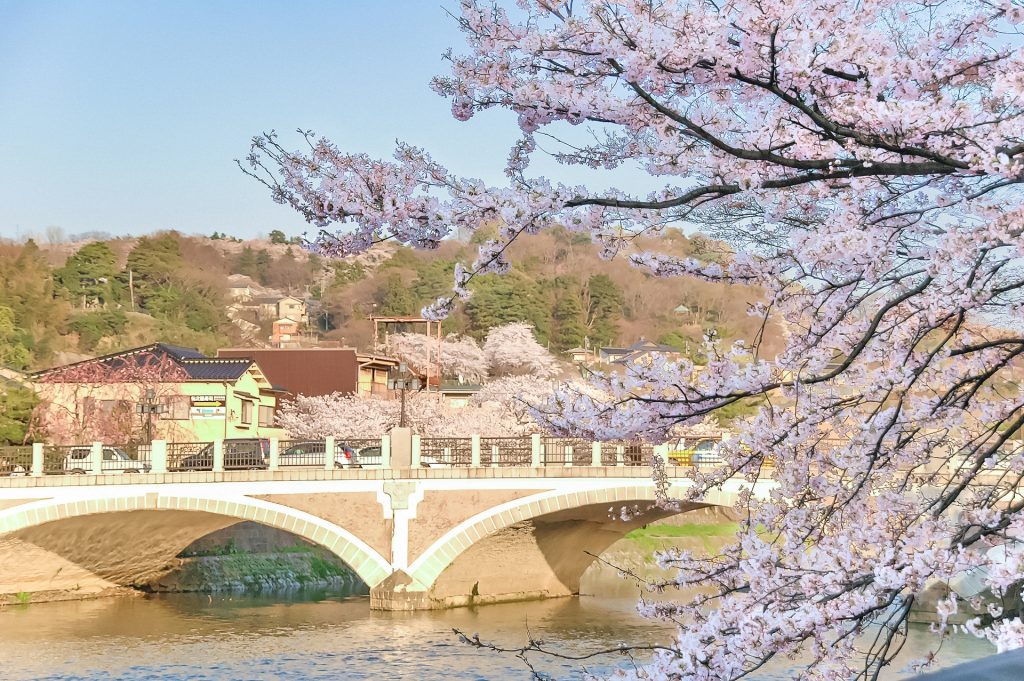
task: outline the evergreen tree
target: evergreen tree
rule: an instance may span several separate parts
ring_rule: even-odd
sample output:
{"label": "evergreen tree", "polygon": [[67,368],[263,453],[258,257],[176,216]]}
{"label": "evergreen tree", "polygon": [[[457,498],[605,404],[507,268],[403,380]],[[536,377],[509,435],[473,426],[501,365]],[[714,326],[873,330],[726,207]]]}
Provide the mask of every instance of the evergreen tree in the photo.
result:
{"label": "evergreen tree", "polygon": [[583,344],[586,331],[583,321],[583,309],[576,292],[571,290],[566,292],[557,299],[552,312],[551,347],[557,351],[563,351]]}
{"label": "evergreen tree", "polygon": [[[67,315],[67,303],[54,293],[52,271],[33,239],[28,241],[19,248],[4,249],[0,254],[0,302],[13,313],[13,331],[9,332],[7,342],[27,349],[33,367],[43,363],[51,356],[55,344],[59,342],[62,326]],[[18,357],[24,358],[19,350]]]}
{"label": "evergreen tree", "polygon": [[69,258],[63,267],[54,272],[54,278],[57,288],[65,292],[70,298],[73,304],[83,308],[92,305],[105,306],[114,301],[119,273],[116,255],[105,242],[94,242],[84,246]]}
{"label": "evergreen tree", "polygon": [[255,259],[255,278],[260,284],[265,285],[269,283],[272,258],[269,252],[265,249],[261,249],[256,252]]}
{"label": "evergreen tree", "polygon": [[469,333],[477,338],[483,338],[490,329],[512,322],[523,321],[530,323],[535,328],[537,338],[543,345],[547,342],[550,331],[550,314],[544,294],[537,282],[516,272],[503,275],[485,275],[474,279],[470,286],[474,293],[465,306],[470,322]]}
{"label": "evergreen tree", "polygon": [[402,281],[398,274],[390,274],[379,293],[379,305],[378,310],[382,315],[391,316],[409,316],[415,314],[415,302],[408,288]]}
{"label": "evergreen tree", "polygon": [[606,275],[598,274],[590,277],[581,292],[586,331],[586,335],[594,345],[606,345],[615,342],[619,333],[618,322],[622,317],[624,298],[622,289]]}
{"label": "evergreen tree", "polygon": [[244,275],[256,280],[258,279],[258,269],[256,255],[252,248],[248,246],[244,246],[234,261],[231,268],[231,273]]}
{"label": "evergreen tree", "polygon": [[0,443],[11,445],[23,444],[26,440],[32,416],[33,410],[38,403],[38,398],[32,390],[16,386],[0,386]]}
{"label": "evergreen tree", "polygon": [[10,307],[0,306],[0,366],[5,366],[17,369],[25,369],[30,365],[31,357],[29,350],[23,343],[23,331],[16,326],[15,313]]}

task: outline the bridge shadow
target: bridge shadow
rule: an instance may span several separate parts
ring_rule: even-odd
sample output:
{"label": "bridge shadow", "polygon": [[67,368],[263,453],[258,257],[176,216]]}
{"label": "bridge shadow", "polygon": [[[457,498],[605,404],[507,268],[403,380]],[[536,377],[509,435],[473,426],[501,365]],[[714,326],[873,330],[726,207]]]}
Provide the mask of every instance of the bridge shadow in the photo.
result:
{"label": "bridge shadow", "polygon": [[[390,572],[388,562],[373,549],[343,528],[295,509],[256,499],[240,498],[235,500],[188,498],[149,494],[140,496],[66,502],[42,501],[20,506],[7,512],[3,521],[9,531],[3,535],[6,542],[39,549],[35,552],[25,551],[36,562],[48,562],[57,574],[68,564],[98,577],[102,584],[124,586],[147,590],[182,565],[178,557],[185,549],[204,537],[246,521],[282,530],[325,549],[350,568],[362,581],[371,586],[383,580]],[[34,590],[46,590],[38,576],[47,574],[47,565],[18,565],[8,560],[13,569],[20,567],[37,577]],[[16,575],[5,575],[4,581],[17,582]]]}
{"label": "bridge shadow", "polygon": [[[433,544],[413,561],[408,571],[371,590],[371,606],[383,609],[420,609],[454,607],[521,600],[579,595],[581,578],[599,555],[634,529],[680,513],[709,506],[731,507],[737,499],[737,489],[711,491],[700,500],[667,510],[655,505],[653,484],[611,484],[604,486],[589,484],[572,492],[553,490],[510,501],[465,520]],[[623,508],[631,510],[626,520],[619,515]],[[681,497],[684,486],[673,491]]]}

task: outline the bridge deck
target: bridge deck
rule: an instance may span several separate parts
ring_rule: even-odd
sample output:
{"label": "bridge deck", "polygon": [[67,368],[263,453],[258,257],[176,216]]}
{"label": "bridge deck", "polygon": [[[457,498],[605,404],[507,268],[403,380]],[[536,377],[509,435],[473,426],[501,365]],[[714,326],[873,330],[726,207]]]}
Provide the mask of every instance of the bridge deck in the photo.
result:
{"label": "bridge deck", "polygon": [[[511,479],[549,478],[554,479],[597,478],[641,478],[650,480],[653,470],[648,466],[548,466],[544,467],[502,467],[414,468],[385,469],[377,468],[325,470],[321,469],[257,470],[214,472],[209,471],[92,475],[61,475],[0,477],[0,488],[76,487],[80,486],[201,483],[277,481],[378,480]],[[689,467],[668,466],[665,470],[669,478],[690,479],[695,471]]]}

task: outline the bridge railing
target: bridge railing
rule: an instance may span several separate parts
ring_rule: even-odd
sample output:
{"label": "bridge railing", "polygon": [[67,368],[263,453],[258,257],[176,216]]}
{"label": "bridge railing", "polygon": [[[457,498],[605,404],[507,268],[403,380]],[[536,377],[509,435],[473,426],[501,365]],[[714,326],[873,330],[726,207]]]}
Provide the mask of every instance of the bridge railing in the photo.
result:
{"label": "bridge railing", "polygon": [[[474,438],[420,438],[419,443],[419,455],[418,459],[423,466],[430,467],[469,467],[474,465]],[[475,465],[480,465],[478,458]],[[476,456],[480,456],[478,451]]]}
{"label": "bridge railing", "polygon": [[496,467],[528,467],[532,465],[533,455],[533,449],[532,438],[526,437],[489,437],[480,439],[480,465]]}
{"label": "bridge railing", "polygon": [[[74,445],[35,444],[29,447],[0,447],[0,477],[85,474],[90,475],[127,473],[136,474],[197,471],[268,470],[375,468],[390,466],[395,447],[402,444],[389,435],[378,438],[229,439],[195,442],[171,442],[156,440],[151,443],[110,444],[97,442]],[[649,466],[655,454],[671,465],[692,466],[716,465],[719,461],[707,447],[690,449],[636,441],[599,443],[583,439],[535,435],[519,437],[434,438],[413,436],[406,444],[412,452],[412,461],[426,468]]]}
{"label": "bridge railing", "polygon": [[32,446],[7,446],[5,447],[0,447],[0,477],[13,477],[26,476],[30,474],[32,469]]}

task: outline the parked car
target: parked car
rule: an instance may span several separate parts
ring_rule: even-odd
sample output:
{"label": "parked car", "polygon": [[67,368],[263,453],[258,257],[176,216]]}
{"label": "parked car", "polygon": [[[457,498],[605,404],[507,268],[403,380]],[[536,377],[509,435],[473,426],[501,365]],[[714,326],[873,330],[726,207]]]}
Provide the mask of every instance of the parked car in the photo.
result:
{"label": "parked car", "polygon": [[5,458],[0,458],[0,476],[7,477],[11,477],[26,476],[28,473],[27,467]]}
{"label": "parked car", "polygon": [[692,459],[694,465],[709,464],[719,463],[719,441],[704,439],[697,442],[693,450]]}
{"label": "parked car", "polygon": [[[147,462],[135,460],[122,449],[115,447],[103,446],[102,451],[101,469],[103,473],[131,473],[150,472],[152,466]],[[92,446],[73,446],[63,460],[63,469],[66,473],[75,474],[84,474],[92,471]]]}
{"label": "parked car", "polygon": [[[323,467],[326,444],[324,441],[311,441],[292,444],[279,454],[279,466],[308,466]],[[334,460],[336,468],[361,468],[360,453],[352,447],[338,441],[335,445],[335,455]]]}
{"label": "parked car", "polygon": [[[269,460],[269,440],[253,438],[238,438],[223,440],[224,462],[224,469],[243,469],[250,470],[267,469]],[[213,470],[213,463],[214,443],[209,443],[198,452],[181,459],[176,467],[181,470]]]}
{"label": "parked car", "polygon": [[382,451],[380,445],[363,447],[358,450],[358,459],[361,466],[365,468],[382,466]]}

